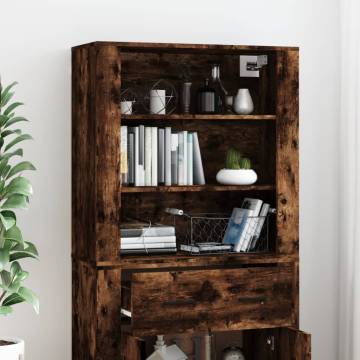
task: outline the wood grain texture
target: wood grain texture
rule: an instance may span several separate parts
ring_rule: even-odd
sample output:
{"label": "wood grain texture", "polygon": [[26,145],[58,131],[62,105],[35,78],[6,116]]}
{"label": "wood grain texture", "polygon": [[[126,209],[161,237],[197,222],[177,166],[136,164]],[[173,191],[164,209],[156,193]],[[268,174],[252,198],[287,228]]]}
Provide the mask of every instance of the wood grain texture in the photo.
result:
{"label": "wood grain texture", "polygon": [[212,115],[194,114],[175,114],[165,115],[143,114],[134,114],[130,115],[122,115],[122,118],[125,122],[136,121],[140,120],[145,122],[155,120],[160,120],[165,122],[170,121],[193,120],[204,121],[202,120],[211,121],[268,121],[276,121],[276,115],[255,115],[251,114],[249,115],[227,114],[216,114]]}
{"label": "wood grain texture", "polygon": [[296,329],[290,329],[280,329],[279,340],[279,360],[311,360],[311,335],[307,334]]}
{"label": "wood grain texture", "polygon": [[173,269],[180,270],[186,268],[188,269],[202,267],[231,267],[241,265],[245,266],[255,264],[276,264],[293,262],[298,260],[298,258],[290,255],[276,255],[272,253],[258,254],[249,254],[241,253],[223,254],[220,256],[215,254],[211,255],[191,256],[179,251],[177,254],[161,255],[155,255],[151,256],[143,255],[137,256],[133,255],[123,256],[120,260],[114,261],[104,261],[96,262],[96,266],[100,268],[108,268],[120,267],[124,270],[166,269]]}
{"label": "wood grain texture", "polygon": [[90,95],[90,89],[92,81],[90,71],[90,56],[88,47],[84,47],[72,51],[72,253],[73,257],[79,257],[95,259],[96,240],[95,227],[95,211],[96,204],[94,200],[95,188],[95,131],[94,118],[91,113],[93,107]]}
{"label": "wood grain texture", "polygon": [[72,270],[72,304],[73,308],[72,321],[72,358],[75,360],[96,360],[96,341],[97,337],[96,326],[97,321],[96,314],[97,290],[96,269],[85,263],[73,261]]}
{"label": "wood grain texture", "polygon": [[119,176],[120,160],[119,151],[113,149],[119,149],[120,123],[119,103],[120,81],[120,64],[116,47],[107,46],[100,48],[88,47],[73,50],[73,89],[72,93],[73,113],[72,125],[73,129],[72,197],[73,209],[73,256],[93,260],[109,259],[118,257],[119,239],[119,204],[120,180]]}
{"label": "wood grain texture", "polygon": [[276,169],[277,191],[277,211],[278,215],[277,230],[278,249],[279,253],[297,253],[299,245],[299,142],[298,134],[299,128],[299,92],[298,75],[299,55],[297,51],[286,51],[278,53],[277,66],[277,133]]}
{"label": "wood grain texture", "polygon": [[164,192],[212,192],[221,191],[219,192],[228,191],[265,191],[274,190],[275,186],[270,184],[250,185],[225,185],[227,186],[207,184],[209,185],[176,186],[155,186],[157,187],[149,186],[123,186],[121,190],[122,193],[138,193],[157,192],[155,193]]}
{"label": "wood grain texture", "polygon": [[248,51],[253,52],[262,51],[260,52],[266,51],[287,50],[292,49],[296,50],[300,48],[296,47],[272,46],[235,45],[206,44],[162,43],[136,42],[114,42],[99,41],[81,45],[74,48],[90,45],[100,46],[109,45],[117,46],[124,51],[153,51],[157,52],[174,50],[187,52],[192,50],[204,53],[204,52],[217,53],[229,53],[240,51]]}
{"label": "wood grain texture", "polygon": [[175,328],[177,332],[209,330],[230,330],[252,328],[259,328],[292,325],[292,270],[291,266],[278,268],[273,267],[265,268],[246,268],[240,269],[150,273],[133,273],[131,289],[132,293],[132,326],[135,334],[155,334],[163,331],[174,332]]}

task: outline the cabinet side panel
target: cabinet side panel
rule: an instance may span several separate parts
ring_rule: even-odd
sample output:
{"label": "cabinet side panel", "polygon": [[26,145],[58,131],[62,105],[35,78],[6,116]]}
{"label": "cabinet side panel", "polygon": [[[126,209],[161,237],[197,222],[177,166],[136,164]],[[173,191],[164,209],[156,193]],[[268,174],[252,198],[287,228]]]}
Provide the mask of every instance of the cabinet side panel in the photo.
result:
{"label": "cabinet side panel", "polygon": [[120,112],[119,108],[120,96],[120,59],[117,48],[113,46],[99,46],[91,49],[91,57],[94,58],[94,78],[96,81],[92,90],[92,98],[94,99],[95,109],[94,113],[96,126],[95,131],[96,141],[95,146],[96,206],[95,222],[96,232],[96,252],[95,256],[97,261],[115,259],[119,256],[120,242],[119,236],[120,190]]}
{"label": "cabinet side panel", "polygon": [[298,148],[299,112],[299,98],[298,94],[299,90],[298,75],[299,54],[297,50],[279,52],[277,58],[277,152],[276,165],[277,209],[277,242],[279,254],[298,254],[299,242],[299,165]]}
{"label": "cabinet side panel", "polygon": [[91,360],[95,359],[96,351],[96,270],[85,263],[77,261],[73,261],[73,268],[72,293],[73,299],[72,303],[73,308],[72,333],[72,356],[73,360]]}
{"label": "cabinet side panel", "polygon": [[101,360],[113,360],[120,359],[121,355],[121,273],[121,269],[110,269],[106,270],[98,270],[97,289],[97,351],[97,355],[96,359]]}
{"label": "cabinet side panel", "polygon": [[88,47],[73,49],[72,54],[72,251],[73,257],[86,259],[89,258],[94,258],[95,250],[95,204],[94,200],[95,190],[95,127],[91,115],[91,108],[90,89],[91,83],[89,51]]}

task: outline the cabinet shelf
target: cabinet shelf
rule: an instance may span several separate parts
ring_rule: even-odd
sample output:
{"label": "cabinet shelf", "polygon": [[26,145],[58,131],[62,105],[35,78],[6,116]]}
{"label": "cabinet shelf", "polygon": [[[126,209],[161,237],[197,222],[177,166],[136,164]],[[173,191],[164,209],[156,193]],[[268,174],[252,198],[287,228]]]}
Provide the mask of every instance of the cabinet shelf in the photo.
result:
{"label": "cabinet shelf", "polygon": [[122,119],[128,121],[141,121],[162,120],[166,121],[187,120],[202,121],[200,120],[213,121],[275,121],[277,116],[272,114],[260,115],[251,114],[249,115],[225,114],[203,115],[205,114],[174,114],[166,115],[144,114],[133,114],[131,115],[121,115]]}
{"label": "cabinet shelf", "polygon": [[190,185],[182,186],[124,186],[120,189],[122,193],[136,193],[169,192],[215,192],[238,191],[270,191],[275,189],[275,186],[271,184],[265,184],[261,185],[196,185],[188,186]]}

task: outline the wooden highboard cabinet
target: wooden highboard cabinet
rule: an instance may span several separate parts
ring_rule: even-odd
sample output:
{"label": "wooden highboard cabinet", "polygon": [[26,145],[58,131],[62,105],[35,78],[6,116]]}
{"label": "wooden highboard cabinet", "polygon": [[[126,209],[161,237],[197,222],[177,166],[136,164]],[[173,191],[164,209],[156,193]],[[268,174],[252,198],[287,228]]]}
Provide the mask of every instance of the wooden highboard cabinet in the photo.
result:
{"label": "wooden highboard cabinet", "polygon": [[[298,83],[299,49],[292,47],[282,47],[108,42],[95,42],[74,47],[72,51],[72,253],[73,275],[73,360],[109,360],[116,359],[137,360],[144,356],[144,344],[152,342],[155,334],[183,334],[235,332],[241,332],[244,352],[247,360],[280,359],[310,360],[310,335],[299,331],[299,199],[298,128],[299,122]],[[228,213],[245,196],[258,197],[272,204],[277,210],[271,225],[268,251],[264,253],[234,253],[197,256],[182,253],[159,255],[123,255],[120,250],[120,225],[129,215],[163,222],[165,214],[159,210],[176,204],[193,212],[205,212],[209,209]],[[139,124],[154,126],[166,126],[198,132],[207,185],[134,187],[121,185],[120,168],[120,153],[121,125],[135,126]],[[182,114],[178,111],[164,116],[141,113],[120,115],[120,88],[126,84],[162,78],[177,84],[178,67],[185,63],[191,67],[193,88],[200,85],[214,62],[220,64],[223,80],[227,88],[234,93],[238,87],[250,88],[256,109],[252,115],[220,114],[214,115]],[[226,148],[235,145],[251,157],[259,179],[256,184],[248,186],[220,185],[215,182],[216,173],[222,166]],[[260,70],[259,78],[239,79],[239,55],[267,55],[268,64]],[[132,314],[128,319],[120,313],[125,307]]]}

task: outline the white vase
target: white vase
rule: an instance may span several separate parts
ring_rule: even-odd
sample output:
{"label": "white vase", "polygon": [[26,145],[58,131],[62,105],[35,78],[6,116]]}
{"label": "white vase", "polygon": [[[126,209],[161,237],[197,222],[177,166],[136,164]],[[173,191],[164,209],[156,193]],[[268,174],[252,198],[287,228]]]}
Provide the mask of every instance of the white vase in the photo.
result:
{"label": "white vase", "polygon": [[165,114],[166,112],[166,90],[155,89],[150,91],[150,113],[153,114]]}
{"label": "white vase", "polygon": [[24,341],[20,339],[1,337],[0,336],[0,340],[6,341],[11,343],[13,344],[8,345],[0,346],[0,359],[3,360],[24,360]]}
{"label": "white vase", "polygon": [[229,185],[249,185],[254,184],[257,180],[257,175],[255,171],[251,169],[222,169],[217,173],[216,178],[216,179],[220,184]]}
{"label": "white vase", "polygon": [[252,113],[254,109],[254,106],[253,101],[250,94],[249,89],[238,89],[237,95],[235,97],[233,103],[233,108],[236,114],[247,115]]}

